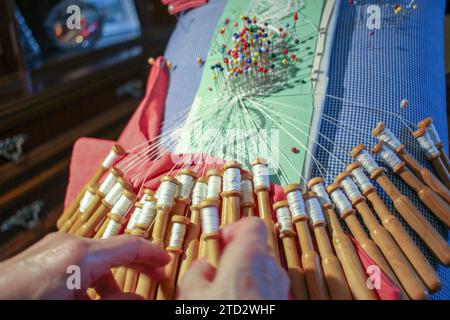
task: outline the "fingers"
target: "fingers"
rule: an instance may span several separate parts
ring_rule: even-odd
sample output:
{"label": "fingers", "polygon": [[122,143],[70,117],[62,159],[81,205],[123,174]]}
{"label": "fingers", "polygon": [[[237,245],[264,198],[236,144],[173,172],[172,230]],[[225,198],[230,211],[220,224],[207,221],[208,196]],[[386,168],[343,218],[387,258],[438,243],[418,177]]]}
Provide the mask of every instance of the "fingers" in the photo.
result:
{"label": "fingers", "polygon": [[208,288],[211,284],[211,282],[214,277],[215,270],[205,259],[201,259],[194,262],[191,267],[184,275],[180,282],[179,286],[182,297],[184,290],[188,292],[194,290],[204,290]]}
{"label": "fingers", "polygon": [[258,218],[254,217],[250,217],[241,220],[236,223],[228,225],[223,229],[222,234],[222,239],[225,245],[232,242],[233,240],[245,238],[249,236],[258,238],[262,241],[266,241],[267,237],[267,230],[263,222]]}
{"label": "fingers", "polygon": [[122,236],[113,237],[106,240],[90,240],[92,243],[89,249],[88,255],[95,258],[96,261],[101,261],[110,268],[113,267],[126,265],[137,262],[152,267],[160,267],[166,265],[170,260],[169,255],[163,250],[151,244],[151,242],[142,238],[125,235],[120,235]]}

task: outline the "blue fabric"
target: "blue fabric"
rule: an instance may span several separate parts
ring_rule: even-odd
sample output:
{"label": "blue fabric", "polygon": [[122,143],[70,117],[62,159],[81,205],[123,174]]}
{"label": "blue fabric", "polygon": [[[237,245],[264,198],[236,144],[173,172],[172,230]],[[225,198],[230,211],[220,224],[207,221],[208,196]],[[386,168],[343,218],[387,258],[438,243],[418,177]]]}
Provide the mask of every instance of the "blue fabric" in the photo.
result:
{"label": "blue fabric", "polygon": [[[371,138],[370,133],[378,121],[383,121],[406,145],[409,152],[423,165],[432,169],[417,144],[401,121],[385,112],[397,112],[402,99],[409,99],[408,107],[402,111],[402,117],[414,123],[426,117],[431,116],[444,143],[448,147],[445,99],[445,83],[443,45],[443,17],[445,0],[416,0],[417,10],[404,15],[394,16],[392,9],[392,1],[372,1],[381,4],[382,18],[381,30],[376,30],[372,36],[366,26],[366,5],[350,6],[347,1],[341,1],[336,33],[332,49],[327,94],[331,96],[325,100],[324,113],[339,120],[340,129],[326,121],[322,121],[320,132],[339,146],[319,137],[318,141],[340,159],[345,159],[346,164],[351,161],[347,154],[357,144],[373,145],[376,141]],[[226,2],[219,0],[211,0],[207,5],[188,12],[181,18],[166,50],[166,58],[172,61],[174,66],[167,100],[163,133],[167,131],[179,116],[191,106],[200,82],[203,69],[196,64],[197,57],[206,57],[214,30]],[[444,287],[432,297],[436,299],[450,299],[450,275],[446,268],[437,263],[430,252],[401,218],[397,215],[437,269]],[[407,195],[421,210],[436,229],[448,239],[448,229],[425,208],[412,191],[399,179],[388,172],[389,176],[403,193]],[[316,153],[317,158],[333,177],[345,169],[335,158],[319,148]],[[388,206],[395,212],[391,203],[379,190]],[[410,1],[396,1],[404,5]]]}

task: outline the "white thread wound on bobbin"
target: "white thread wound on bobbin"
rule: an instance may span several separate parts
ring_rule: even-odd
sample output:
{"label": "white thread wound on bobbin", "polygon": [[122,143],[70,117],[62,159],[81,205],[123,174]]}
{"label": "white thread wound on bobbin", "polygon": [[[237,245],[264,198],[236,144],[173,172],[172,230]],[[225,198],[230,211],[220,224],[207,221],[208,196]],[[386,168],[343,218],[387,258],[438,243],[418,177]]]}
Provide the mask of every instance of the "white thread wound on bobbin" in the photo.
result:
{"label": "white thread wound on bobbin", "polygon": [[153,222],[153,221],[156,216],[157,211],[155,202],[151,201],[144,201],[143,205],[138,218],[136,222],[136,224],[140,226],[141,228],[148,229]]}
{"label": "white thread wound on bobbin", "polygon": [[116,159],[117,159],[119,155],[113,150],[112,149],[104,160],[102,164],[102,165],[105,169],[109,169],[114,163]]}
{"label": "white thread wound on bobbin", "polygon": [[312,224],[320,223],[325,221],[321,205],[318,199],[314,197],[312,197],[306,200],[306,209],[309,216]]}
{"label": "white thread wound on bobbin", "polygon": [[440,153],[440,152],[435,145],[431,139],[427,131],[422,136],[417,138],[417,140],[421,148],[427,157],[437,157]]}
{"label": "white thread wound on bobbin", "polygon": [[181,174],[177,176],[177,180],[181,183],[180,184],[178,188],[176,197],[185,199],[189,199],[190,197],[194,181],[194,178],[190,175],[185,174]]}
{"label": "white thread wound on bobbin", "polygon": [[127,224],[126,229],[130,230],[134,229],[134,228],[139,217],[141,212],[141,208],[137,207],[136,206]]}
{"label": "white thread wound on bobbin", "polygon": [[124,188],[123,187],[119,182],[117,182],[106,195],[104,200],[110,205],[113,206],[119,199],[121,195]]}
{"label": "white thread wound on bobbin", "polygon": [[130,199],[124,195],[122,195],[117,201],[114,205],[112,209],[111,208],[111,213],[120,216],[124,216],[127,211],[131,206],[133,204],[133,200]]}
{"label": "white thread wound on bobbin", "polygon": [[193,189],[192,199],[192,203],[193,205],[197,205],[202,201],[206,199],[207,191],[207,184],[202,182],[196,181],[196,182]]}
{"label": "white thread wound on bobbin", "polygon": [[240,191],[241,189],[241,173],[240,168],[236,168],[232,167],[225,170],[223,176],[223,189],[225,192],[232,191]]}
{"label": "white thread wound on bobbin", "polygon": [[242,203],[254,203],[255,201],[253,195],[253,188],[252,181],[248,179],[243,179],[241,182],[242,199]]}
{"label": "white thread wound on bobbin", "polygon": [[302,193],[298,190],[291,190],[287,195],[287,199],[289,204],[290,212],[292,213],[292,217],[303,216],[301,215],[306,216],[306,211],[305,204],[303,200]]}
{"label": "white thread wound on bobbin", "polygon": [[259,187],[269,188],[270,186],[269,170],[266,164],[256,164],[252,166],[253,181],[254,187],[255,188],[261,188]]}
{"label": "white thread wound on bobbin", "polygon": [[287,207],[281,207],[276,210],[277,220],[280,228],[280,232],[288,231],[292,231],[292,219],[291,214],[289,210],[289,207],[285,206]]}
{"label": "white thread wound on bobbin", "polygon": [[80,212],[83,213],[85,212],[90,204],[91,201],[95,195],[88,190],[86,190],[86,191],[82,198],[80,202],[79,209]]}
{"label": "white thread wound on bobbin", "polygon": [[202,232],[206,235],[218,232],[219,228],[219,217],[217,208],[213,206],[209,207],[206,207],[201,209],[201,222]]}
{"label": "white thread wound on bobbin", "polygon": [[114,220],[110,220],[101,238],[104,239],[106,239],[118,235],[121,228],[121,225],[115,221]]}
{"label": "white thread wound on bobbin", "polygon": [[361,196],[361,192],[359,191],[358,187],[351,178],[347,176],[342,180],[340,184],[343,188],[346,195],[351,201],[355,200],[357,197]]}
{"label": "white thread wound on bobbin", "polygon": [[210,176],[208,180],[207,191],[207,198],[219,198],[221,189],[221,184],[222,184],[220,175],[218,176],[212,175],[214,176]]}
{"label": "white thread wound on bobbin", "polygon": [[363,168],[361,167],[359,167],[352,170],[352,174],[354,178],[354,179],[363,193],[364,192],[370,188],[374,187],[370,180],[365,173]]}
{"label": "white thread wound on bobbin", "polygon": [[183,244],[184,238],[186,231],[186,225],[181,223],[173,223],[168,246],[172,248],[174,248],[181,249]]}
{"label": "white thread wound on bobbin", "polygon": [[327,192],[323,183],[319,183],[315,185],[310,189],[317,195],[322,206],[327,204],[331,204],[332,203],[330,198]]}
{"label": "white thread wound on bobbin", "polygon": [[381,146],[379,153],[381,158],[382,158],[386,165],[393,170],[395,170],[393,169],[401,163],[401,162],[400,158],[391,150],[384,146],[385,145]]}
{"label": "white thread wound on bobbin", "polygon": [[383,131],[378,137],[380,141],[384,141],[386,145],[388,145],[391,149],[395,150],[401,146],[402,144],[395,135],[394,133],[387,128],[384,128]]}
{"label": "white thread wound on bobbin", "polygon": [[442,141],[433,123],[430,123],[430,124],[427,129],[427,133],[428,133],[431,139],[435,145],[442,143]]}
{"label": "white thread wound on bobbin", "polygon": [[377,163],[374,159],[366,150],[362,150],[358,155],[356,158],[359,163],[364,167],[366,171],[370,174],[378,168],[379,168],[378,164]]}
{"label": "white thread wound on bobbin", "polygon": [[331,193],[331,198],[333,202],[336,206],[341,216],[344,212],[345,212],[350,209],[352,209],[352,205],[342,191],[338,189],[337,189]]}
{"label": "white thread wound on bobbin", "polygon": [[168,208],[172,206],[174,201],[175,193],[176,195],[177,186],[176,184],[170,181],[162,181],[159,189],[160,191],[157,201],[157,206],[163,207],[164,208]]}
{"label": "white thread wound on bobbin", "polygon": [[106,195],[116,183],[118,178],[111,172],[108,174],[105,179],[101,184],[99,188],[99,190],[102,194]]}

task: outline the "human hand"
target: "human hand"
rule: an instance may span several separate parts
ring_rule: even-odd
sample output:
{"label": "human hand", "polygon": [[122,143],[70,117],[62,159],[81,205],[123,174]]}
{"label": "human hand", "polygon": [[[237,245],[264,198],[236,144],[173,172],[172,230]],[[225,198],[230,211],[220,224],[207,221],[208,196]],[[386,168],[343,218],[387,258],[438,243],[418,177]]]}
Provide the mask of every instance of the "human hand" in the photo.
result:
{"label": "human hand", "polygon": [[[138,298],[134,295],[121,293],[114,280],[110,269],[117,266],[132,265],[147,273],[156,280],[162,280],[165,276],[163,266],[169,262],[170,258],[165,251],[153,246],[151,242],[142,238],[125,235],[99,240],[77,237],[61,233],[52,233],[20,254],[0,264],[0,299],[80,299],[87,298],[86,291],[89,287],[94,287],[103,298]],[[67,267],[77,265],[80,269],[80,289],[68,289],[67,280],[71,274],[67,272]]]}
{"label": "human hand", "polygon": [[287,274],[277,263],[273,257],[269,254],[267,246],[267,230],[263,222],[257,218],[246,218],[234,224],[226,226],[222,232],[224,248],[216,271],[206,260],[199,260],[194,263],[190,270],[186,272],[179,285],[178,294],[178,299],[233,299],[237,300],[266,299],[287,299],[289,291],[289,282]]}

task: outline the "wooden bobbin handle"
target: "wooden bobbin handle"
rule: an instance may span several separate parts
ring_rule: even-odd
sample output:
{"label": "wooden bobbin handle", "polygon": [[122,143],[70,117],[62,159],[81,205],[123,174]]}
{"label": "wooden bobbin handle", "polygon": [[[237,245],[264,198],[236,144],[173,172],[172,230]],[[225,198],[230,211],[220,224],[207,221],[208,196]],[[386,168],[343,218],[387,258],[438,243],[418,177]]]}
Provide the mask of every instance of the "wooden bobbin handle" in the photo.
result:
{"label": "wooden bobbin handle", "polygon": [[220,226],[222,227],[229,223],[228,220],[228,209],[229,199],[224,197],[222,199],[221,213]]}
{"label": "wooden bobbin handle", "polygon": [[241,215],[240,210],[240,199],[241,193],[237,191],[229,191],[223,193],[224,201],[226,198],[226,204],[227,202],[226,209],[227,223],[231,224],[232,223],[237,222],[240,218]]}
{"label": "wooden bobbin handle", "polygon": [[396,243],[385,228],[379,224],[365,201],[363,201],[356,205],[358,211],[361,215],[365,223],[369,230],[372,239],[380,249],[397,277],[401,285],[409,297],[414,300],[422,300],[428,298],[428,291],[415,271]]}
{"label": "wooden bobbin handle", "polygon": [[66,208],[58,219],[56,224],[58,229],[65,233],[67,232],[69,228],[65,226],[65,231],[61,230],[66,222],[75,214],[79,206],[81,200],[88,187],[87,183],[80,191],[75,198],[67,208]]}
{"label": "wooden bobbin handle", "polygon": [[219,234],[218,233],[214,233],[212,234],[205,235],[205,237],[206,257],[208,261],[213,267],[217,268],[219,262],[220,252]]}
{"label": "wooden bobbin handle", "polygon": [[139,274],[135,269],[131,268],[127,268],[126,279],[124,285],[124,287],[123,292],[128,293],[134,293],[136,289],[136,287],[138,280]]}
{"label": "wooden bobbin handle", "polygon": [[450,172],[450,161],[443,147],[443,145],[439,145],[438,148],[440,152],[440,157],[444,165],[447,170],[447,172]]}
{"label": "wooden bobbin handle", "polygon": [[257,194],[258,206],[260,217],[266,225],[268,232],[268,245],[270,254],[275,258],[277,262],[281,265],[281,262],[279,249],[275,224],[272,219],[271,208],[268,191],[262,188],[260,189],[254,189]]}
{"label": "wooden bobbin handle", "polygon": [[[187,209],[189,205],[189,201],[188,199],[180,198],[175,198],[175,204],[169,216],[168,217],[168,225],[165,230],[172,230],[173,225],[173,221],[170,219],[174,216],[185,216]],[[165,238],[164,242],[166,247],[168,245],[170,236],[170,232],[166,232],[165,234]]]}
{"label": "wooden bobbin handle", "polygon": [[428,159],[430,160],[440,179],[445,185],[446,187],[450,189],[450,175],[447,169],[440,156],[433,159]]}
{"label": "wooden bobbin handle", "polygon": [[297,247],[293,233],[284,233],[279,236],[281,237],[286,258],[288,275],[290,279],[292,294],[296,300],[305,300],[309,299],[307,287],[305,281],[305,275],[300,263],[300,259],[298,255]]}
{"label": "wooden bobbin handle", "polygon": [[335,256],[324,224],[313,226],[316,240],[321,258],[322,266],[329,293],[332,300],[351,300],[352,296],[346,280],[344,272],[337,257]]}
{"label": "wooden bobbin handle", "polygon": [[440,289],[441,285],[440,279],[421,251],[395,216],[391,214],[391,213],[374,189],[373,189],[366,195],[372,206],[382,222],[383,225],[397,243],[409,261],[430,291],[430,292],[434,292]]}
{"label": "wooden bobbin handle", "polygon": [[423,203],[433,212],[435,216],[449,227],[450,227],[450,206],[437,194],[428,187],[423,184],[409,169],[403,166],[395,171],[402,179],[406,183],[413,189],[414,189]]}
{"label": "wooden bobbin handle", "polygon": [[410,226],[423,240],[435,255],[440,262],[446,266],[450,265],[450,250],[448,244],[442,237],[431,225],[421,213],[405,195],[401,194],[398,190],[384,173],[381,173],[376,179],[377,182],[389,196],[393,202],[395,208]]}
{"label": "wooden bobbin handle", "polygon": [[[378,298],[374,290],[369,289],[367,285],[367,275],[362,265],[350,239],[346,236],[341,227],[337,228],[337,226],[333,228],[332,240],[335,251],[343,269],[351,292],[354,299],[359,300],[377,300]],[[328,217],[330,222],[334,221],[338,221],[332,205],[327,208],[325,208],[325,213]]]}
{"label": "wooden bobbin handle", "polygon": [[167,278],[160,283],[158,289],[156,296],[156,300],[170,300],[174,299],[175,293],[175,281],[178,265],[179,259],[182,252],[181,250],[172,250],[168,249],[168,254],[171,260],[165,267],[165,271]]}
{"label": "wooden bobbin handle", "polygon": [[96,195],[87,210],[89,212],[95,210],[90,216],[88,220],[76,231],[76,235],[86,237],[90,237],[94,236],[96,228],[106,216],[107,213],[111,210],[111,206],[110,206],[105,202],[101,200],[102,198],[100,194],[96,194]]}
{"label": "wooden bobbin handle", "polygon": [[329,300],[329,297],[320,261],[319,255],[315,252],[309,231],[308,222],[301,217],[297,217],[301,219],[294,218],[292,222],[295,224],[296,229],[302,254],[301,259],[302,264],[305,275],[309,293],[312,300]]}
{"label": "wooden bobbin handle", "polygon": [[121,291],[124,291],[124,287],[126,279],[127,271],[128,268],[124,266],[120,266],[116,271],[114,274],[114,278],[117,284]]}
{"label": "wooden bobbin handle", "polygon": [[405,162],[409,168],[413,171],[415,175],[419,178],[435,192],[450,204],[450,192],[448,188],[436,177],[427,169],[422,167],[411,155],[406,152],[399,155]]}

